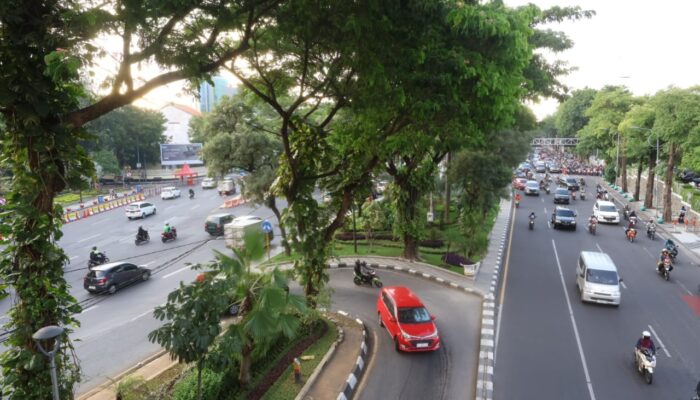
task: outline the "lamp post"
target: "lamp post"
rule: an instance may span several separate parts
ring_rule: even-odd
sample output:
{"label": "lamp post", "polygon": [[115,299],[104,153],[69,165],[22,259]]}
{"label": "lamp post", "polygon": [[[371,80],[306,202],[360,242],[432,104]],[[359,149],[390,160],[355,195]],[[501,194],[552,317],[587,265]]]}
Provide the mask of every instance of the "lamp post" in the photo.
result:
{"label": "lamp post", "polygon": [[[49,358],[50,364],[50,369],[52,385],[53,400],[59,400],[59,395],[55,361],[55,356],[60,346],[61,336],[64,332],[64,329],[54,325],[42,327],[31,336],[37,344],[40,351]],[[53,350],[47,351],[44,349],[41,343],[43,341],[49,341],[54,339],[55,341]]]}

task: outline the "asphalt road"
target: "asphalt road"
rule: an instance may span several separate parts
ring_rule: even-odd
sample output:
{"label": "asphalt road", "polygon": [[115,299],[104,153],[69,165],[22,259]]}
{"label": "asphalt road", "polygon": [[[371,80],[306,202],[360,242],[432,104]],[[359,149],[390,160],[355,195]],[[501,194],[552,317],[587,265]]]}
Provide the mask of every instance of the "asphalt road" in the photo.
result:
{"label": "asphalt road", "polygon": [[373,355],[365,373],[358,399],[456,399],[473,397],[478,356],[481,298],[457,291],[427,280],[392,271],[380,271],[381,278],[385,286],[397,285],[410,287],[423,301],[430,312],[436,316],[436,323],[442,342],[442,348],[436,352],[426,353],[396,353],[392,339],[385,329],[379,326],[376,307],[379,289],[353,285],[351,269],[331,270],[330,286],[333,290],[333,308],[349,312],[352,316],[361,318],[366,324],[374,346]]}
{"label": "asphalt road", "polygon": [[[552,230],[547,223],[554,208],[551,195],[524,197],[514,216],[512,244],[497,337],[494,399],[565,399],[569,400],[618,399],[688,399],[700,378],[700,307],[696,289],[700,280],[698,265],[682,249],[669,283],[655,273],[655,262],[665,239],[648,240],[643,228],[633,244],[624,238],[624,224],[616,225],[599,224],[596,236],[585,231],[585,221],[592,212],[595,179],[586,176],[589,197],[585,201],[577,200],[570,207],[578,210],[578,231]],[[621,304],[618,308],[581,302],[575,283],[576,261],[581,250],[606,252],[612,257],[623,280]],[[642,330],[651,330],[656,345],[664,348],[657,352],[657,365],[653,384],[647,385],[636,371],[633,362],[633,348]],[[533,210],[538,216],[535,231],[528,231],[528,215]]]}
{"label": "asphalt road", "polygon": [[[152,312],[155,307],[165,303],[167,295],[181,283],[193,281],[198,272],[191,269],[189,264],[204,263],[213,259],[213,249],[228,253],[223,240],[214,238],[204,231],[204,221],[207,215],[225,211],[219,208],[226,198],[218,196],[216,190],[203,190],[197,186],[195,199],[189,200],[185,187],[181,198],[163,201],[158,197],[147,198],[157,206],[157,214],[142,220],[127,220],[122,207],[65,225],[62,230],[64,234],[59,243],[70,259],[70,264],[66,265],[66,280],[72,286],[71,292],[84,306],[83,312],[77,316],[81,326],[71,335],[83,373],[83,380],[77,390],[83,393],[161,349],[159,345],[147,341],[147,334],[163,323],[153,318]],[[106,252],[111,261],[126,260],[152,269],[153,275],[148,282],[141,282],[120,290],[114,295],[90,295],[83,287],[82,282],[86,272],[90,249],[93,245]],[[236,216],[252,214],[269,219],[276,229],[272,249],[279,248],[280,237],[276,220],[269,209],[246,204],[229,210]],[[178,240],[162,244],[160,233],[166,221],[178,229]],[[151,242],[138,246],[133,243],[139,225],[150,231]],[[11,304],[12,299],[5,299],[0,304],[1,319],[7,319],[4,315]]]}

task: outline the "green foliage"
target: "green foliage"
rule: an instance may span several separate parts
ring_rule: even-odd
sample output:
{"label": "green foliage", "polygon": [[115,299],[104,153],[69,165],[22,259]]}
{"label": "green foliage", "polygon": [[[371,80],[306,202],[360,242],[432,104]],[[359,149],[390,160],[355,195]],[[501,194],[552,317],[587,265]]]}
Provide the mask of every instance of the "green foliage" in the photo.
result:
{"label": "green foliage", "polygon": [[[223,374],[218,372],[213,371],[210,369],[206,368],[202,370],[201,379],[201,389],[202,393],[201,400],[217,400],[221,399],[220,393],[220,389],[222,385]],[[190,400],[197,399],[198,388],[197,373],[191,373],[175,385],[172,395],[172,400]]]}
{"label": "green foliage", "polygon": [[113,152],[109,150],[99,150],[91,155],[92,160],[96,165],[96,170],[101,171],[101,173],[98,173],[98,178],[102,177],[105,174],[120,174],[121,170],[117,159]]}
{"label": "green foliage", "polygon": [[132,106],[126,106],[120,109],[110,112],[87,125],[87,129],[98,139],[93,142],[84,142],[88,150],[95,152],[111,152],[116,158],[117,164],[121,166],[128,165],[135,169],[138,160],[143,164],[147,162],[155,163],[160,161],[160,143],[167,143],[167,139],[164,134],[165,128],[165,118],[160,112],[142,109]]}
{"label": "green foliage", "polygon": [[575,137],[578,132],[587,125],[590,117],[586,115],[586,112],[591,105],[597,93],[596,89],[585,88],[572,92],[570,97],[560,104],[555,115],[556,119],[555,125],[560,136],[565,137]]}

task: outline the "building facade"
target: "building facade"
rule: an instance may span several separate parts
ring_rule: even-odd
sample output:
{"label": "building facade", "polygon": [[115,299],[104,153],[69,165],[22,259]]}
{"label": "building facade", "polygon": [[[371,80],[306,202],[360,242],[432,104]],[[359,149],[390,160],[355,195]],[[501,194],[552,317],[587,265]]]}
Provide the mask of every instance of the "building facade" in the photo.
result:
{"label": "building facade", "polygon": [[213,86],[207,82],[203,82],[200,86],[199,92],[200,98],[200,111],[204,113],[207,112],[211,112],[221,99],[222,97],[227,96],[231,97],[235,95],[237,91],[236,87],[231,84],[226,78],[220,76],[216,76],[212,78],[214,84]]}
{"label": "building facade", "polygon": [[177,144],[189,144],[190,142],[188,132],[190,119],[194,116],[198,116],[202,113],[191,107],[179,104],[169,103],[169,104],[161,108],[160,111],[164,116],[166,120],[166,128],[164,134],[168,139],[168,143]]}

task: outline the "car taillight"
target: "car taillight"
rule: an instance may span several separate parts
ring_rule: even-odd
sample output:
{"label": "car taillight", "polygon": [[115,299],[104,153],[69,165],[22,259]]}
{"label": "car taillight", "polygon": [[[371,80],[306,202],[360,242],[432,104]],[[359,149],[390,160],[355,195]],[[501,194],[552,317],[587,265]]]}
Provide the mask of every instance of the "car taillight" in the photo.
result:
{"label": "car taillight", "polygon": [[217,229],[220,229],[222,227],[220,226],[222,225],[218,224],[216,225]]}
{"label": "car taillight", "polygon": [[100,285],[102,285],[106,283],[107,279],[108,278],[101,278],[98,282],[97,284]]}

